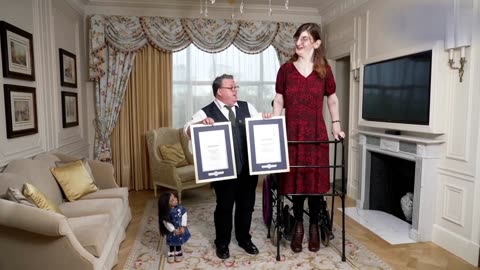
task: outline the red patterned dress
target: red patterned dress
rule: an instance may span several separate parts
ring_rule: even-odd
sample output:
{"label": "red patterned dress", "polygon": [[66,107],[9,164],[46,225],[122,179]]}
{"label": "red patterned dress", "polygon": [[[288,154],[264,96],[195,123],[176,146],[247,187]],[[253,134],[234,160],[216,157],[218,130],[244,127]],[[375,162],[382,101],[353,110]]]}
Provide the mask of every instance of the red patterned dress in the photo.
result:
{"label": "red patterned dress", "polygon": [[[328,140],[328,137],[323,115],[323,110],[324,96],[328,96],[334,93],[336,88],[335,81],[330,66],[327,66],[327,72],[325,78],[320,78],[314,70],[309,76],[305,77],[297,70],[293,63],[285,63],[280,68],[277,75],[276,86],[276,92],[283,95],[285,112],[287,135],[288,141],[311,141]],[[281,194],[314,194],[327,193],[330,187],[329,174],[329,169],[321,168],[291,168],[290,173],[280,174],[279,182]],[[289,144],[288,147],[290,166],[297,165],[312,165],[329,166],[329,144]]]}

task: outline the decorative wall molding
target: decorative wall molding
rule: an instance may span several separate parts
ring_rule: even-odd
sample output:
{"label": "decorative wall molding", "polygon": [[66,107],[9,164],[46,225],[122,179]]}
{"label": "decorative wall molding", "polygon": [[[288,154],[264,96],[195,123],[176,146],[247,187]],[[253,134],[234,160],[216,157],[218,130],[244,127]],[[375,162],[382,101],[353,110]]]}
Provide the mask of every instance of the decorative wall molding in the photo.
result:
{"label": "decorative wall molding", "polygon": [[[135,1],[131,0],[123,1],[101,0],[70,0],[68,1],[81,2],[85,7],[85,15],[96,14],[115,15],[160,16],[205,18],[204,14],[200,14],[200,2],[196,1]],[[236,19],[250,19],[254,16],[263,20],[272,21],[312,21],[320,23],[321,19],[320,13],[318,8],[289,6],[287,11],[283,5],[276,5],[272,2],[272,15],[268,16],[269,5],[249,4],[245,2],[244,11],[241,15],[238,10],[238,4],[234,10]],[[208,18],[230,18],[232,13],[232,5],[222,2],[218,2],[213,5],[208,3]]]}
{"label": "decorative wall molding", "polygon": [[41,127],[45,142],[45,146],[44,151],[48,151],[55,148],[57,136],[54,131],[57,130],[56,119],[57,119],[56,112],[56,101],[58,97],[57,92],[55,71],[57,66],[54,61],[55,51],[54,18],[52,0],[48,0],[44,2],[34,1],[38,6],[39,16],[34,25],[38,28],[39,48],[36,52],[40,58],[41,68],[37,69],[39,73],[38,87],[43,92],[39,93],[39,107],[43,108],[43,119]]}
{"label": "decorative wall molding", "polygon": [[[446,158],[468,163],[469,159],[472,129],[471,126],[471,117],[473,104],[472,103],[472,91],[464,85],[470,85],[467,81],[463,83],[459,83],[458,78],[454,72],[449,72],[447,75],[447,82],[446,84],[448,96],[447,105],[453,115],[448,123],[448,141],[447,145]],[[455,95],[457,91],[467,92],[467,95]],[[453,119],[464,119],[464,121],[456,121]]]}
{"label": "decorative wall molding", "polygon": [[331,33],[328,34],[328,37],[327,42],[331,44],[335,44],[346,41],[354,41],[354,29],[353,25],[350,27],[349,27],[342,29],[342,30]]}
{"label": "decorative wall molding", "polygon": [[326,9],[321,11],[320,14],[322,17],[322,24],[326,25],[327,24],[347,13],[351,11],[368,2],[368,0],[340,0],[342,1],[336,0],[332,5]]}
{"label": "decorative wall molding", "polygon": [[[464,188],[456,186],[449,184],[445,184],[443,189],[444,199],[442,215],[442,218],[454,223],[458,225],[463,228],[465,227],[464,221],[465,219],[466,197]],[[461,207],[458,208],[459,203]]]}
{"label": "decorative wall molding", "polygon": [[475,181],[475,174],[471,172],[462,171],[451,168],[449,168],[442,166],[440,166],[436,169],[438,169],[439,173],[443,175],[461,180],[468,182],[474,183]]}
{"label": "decorative wall molding", "polygon": [[77,12],[81,15],[83,16],[87,13],[85,13],[86,9],[86,2],[83,0],[65,0],[65,2]]}

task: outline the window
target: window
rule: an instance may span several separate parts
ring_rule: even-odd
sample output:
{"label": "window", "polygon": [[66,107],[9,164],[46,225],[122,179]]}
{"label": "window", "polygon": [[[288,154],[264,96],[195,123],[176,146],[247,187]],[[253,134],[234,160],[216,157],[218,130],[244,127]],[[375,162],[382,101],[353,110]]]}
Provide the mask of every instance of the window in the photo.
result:
{"label": "window", "polygon": [[239,100],[247,101],[254,105],[259,112],[271,111],[271,102],[275,94],[275,86],[276,74],[279,68],[279,62],[275,49],[271,46],[261,53],[252,55],[243,53],[234,46],[231,46],[224,51],[216,54],[212,54],[201,51],[195,45],[191,45],[186,49],[173,54],[173,127],[178,128],[183,127],[186,122],[189,121],[194,113],[210,103],[213,99],[212,83],[215,77],[225,74],[230,74],[234,76],[236,83],[240,88],[238,94]]}

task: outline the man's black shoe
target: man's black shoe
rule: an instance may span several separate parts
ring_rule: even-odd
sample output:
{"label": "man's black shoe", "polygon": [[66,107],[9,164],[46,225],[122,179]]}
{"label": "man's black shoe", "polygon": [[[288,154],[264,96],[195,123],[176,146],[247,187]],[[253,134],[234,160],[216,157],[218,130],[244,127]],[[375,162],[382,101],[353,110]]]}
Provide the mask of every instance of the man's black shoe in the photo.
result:
{"label": "man's black shoe", "polygon": [[228,246],[217,246],[216,249],[216,254],[218,258],[223,259],[228,259],[230,257],[229,250]]}
{"label": "man's black shoe", "polygon": [[247,241],[245,242],[239,243],[239,246],[245,250],[248,254],[255,255],[259,253],[259,251],[255,245],[254,245],[252,241]]}

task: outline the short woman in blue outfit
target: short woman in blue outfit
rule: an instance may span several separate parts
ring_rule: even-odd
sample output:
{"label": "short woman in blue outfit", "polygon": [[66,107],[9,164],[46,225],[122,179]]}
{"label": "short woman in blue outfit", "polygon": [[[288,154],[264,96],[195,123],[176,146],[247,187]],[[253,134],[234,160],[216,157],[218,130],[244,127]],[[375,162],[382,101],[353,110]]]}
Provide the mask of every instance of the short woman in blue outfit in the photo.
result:
{"label": "short woman in blue outfit", "polygon": [[161,235],[166,236],[166,242],[169,247],[169,250],[167,260],[168,263],[181,262],[183,258],[182,245],[188,241],[191,235],[187,227],[187,210],[182,205],[178,203],[178,198],[174,193],[166,192],[161,195],[158,201],[159,226]]}

